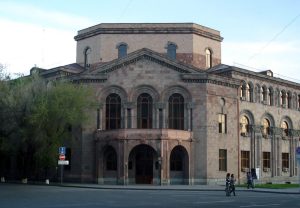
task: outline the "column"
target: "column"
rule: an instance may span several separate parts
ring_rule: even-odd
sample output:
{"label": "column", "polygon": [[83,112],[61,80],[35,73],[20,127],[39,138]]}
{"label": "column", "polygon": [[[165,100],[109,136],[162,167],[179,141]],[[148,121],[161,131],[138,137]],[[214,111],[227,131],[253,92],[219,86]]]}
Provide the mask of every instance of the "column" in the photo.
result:
{"label": "column", "polygon": [[165,128],[165,124],[163,123],[166,123],[162,121],[164,121],[164,111],[166,104],[161,102],[159,102],[155,104],[156,119],[156,123],[155,127],[160,129]]}
{"label": "column", "polygon": [[186,104],[187,112],[187,129],[188,131],[192,131],[192,109],[194,108],[194,104],[193,102],[189,102]]}

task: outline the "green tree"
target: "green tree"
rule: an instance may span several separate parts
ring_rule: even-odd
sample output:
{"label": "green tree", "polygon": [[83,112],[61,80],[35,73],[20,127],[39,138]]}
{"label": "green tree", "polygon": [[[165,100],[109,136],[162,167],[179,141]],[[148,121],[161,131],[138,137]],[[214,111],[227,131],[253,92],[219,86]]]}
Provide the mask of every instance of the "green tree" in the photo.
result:
{"label": "green tree", "polygon": [[29,130],[29,136],[33,132],[35,140],[34,142],[38,147],[35,153],[35,158],[39,167],[43,167],[47,175],[47,170],[56,166],[58,155],[58,147],[62,145],[63,141],[71,138],[72,127],[77,127],[83,124],[87,119],[86,113],[88,109],[92,107],[93,102],[92,95],[92,90],[86,86],[73,84],[65,82],[55,82],[42,87],[44,87],[44,92],[35,97],[31,114],[28,119],[31,126]]}
{"label": "green tree", "polygon": [[[31,76],[23,77],[6,82],[1,88],[2,95],[0,99],[1,120],[0,137],[0,153],[5,154],[9,152],[17,158],[17,165],[22,178],[27,178],[42,169],[47,174],[48,170],[56,166],[58,147],[62,145],[64,140],[71,139],[71,127],[78,127],[87,121],[86,113],[91,107],[93,103],[93,92],[89,87],[68,82],[59,81],[47,82],[36,74]],[[3,164],[0,168],[0,175],[3,168]]]}

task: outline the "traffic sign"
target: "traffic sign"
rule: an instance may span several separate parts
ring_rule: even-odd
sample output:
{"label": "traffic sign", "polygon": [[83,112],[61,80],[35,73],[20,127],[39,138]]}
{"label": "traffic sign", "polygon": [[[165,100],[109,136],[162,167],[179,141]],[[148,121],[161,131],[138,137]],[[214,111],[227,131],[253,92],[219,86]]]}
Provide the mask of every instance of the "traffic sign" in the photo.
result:
{"label": "traffic sign", "polygon": [[58,165],[69,165],[69,161],[67,160],[58,160]]}
{"label": "traffic sign", "polygon": [[59,155],[59,160],[65,160],[66,159],[65,155]]}
{"label": "traffic sign", "polygon": [[296,150],[296,154],[300,155],[300,147],[297,147]]}
{"label": "traffic sign", "polygon": [[[298,159],[298,161],[300,162],[300,147],[298,147],[296,148],[296,159]],[[300,175],[300,174],[299,175]],[[300,177],[300,176],[299,176]]]}
{"label": "traffic sign", "polygon": [[65,155],[66,153],[66,148],[64,147],[59,147],[59,154],[61,155]]}

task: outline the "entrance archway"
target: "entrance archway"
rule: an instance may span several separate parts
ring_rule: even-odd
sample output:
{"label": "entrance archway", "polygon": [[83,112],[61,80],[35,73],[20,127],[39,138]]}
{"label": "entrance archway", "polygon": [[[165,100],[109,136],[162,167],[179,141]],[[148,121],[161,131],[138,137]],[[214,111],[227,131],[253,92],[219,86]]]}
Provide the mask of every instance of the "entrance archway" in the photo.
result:
{"label": "entrance archway", "polygon": [[189,174],[189,160],[188,153],[184,147],[179,145],[172,149],[170,156],[170,183],[173,184],[188,184]]}
{"label": "entrance archway", "polygon": [[155,150],[152,147],[148,145],[143,144],[137,146],[132,149],[129,155],[129,160],[128,169],[129,175],[132,179],[134,177],[136,185],[137,184],[151,184],[153,183],[155,163],[157,159],[157,155]]}

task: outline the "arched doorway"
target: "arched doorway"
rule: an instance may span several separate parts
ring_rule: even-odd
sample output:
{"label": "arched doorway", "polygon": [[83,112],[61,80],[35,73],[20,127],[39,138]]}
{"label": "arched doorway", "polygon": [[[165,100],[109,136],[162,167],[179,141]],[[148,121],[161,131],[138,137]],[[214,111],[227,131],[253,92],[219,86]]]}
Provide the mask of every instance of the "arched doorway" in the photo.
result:
{"label": "arched doorway", "polygon": [[173,184],[188,184],[189,178],[189,161],[188,154],[186,150],[183,146],[177,145],[179,146],[174,147],[170,155],[170,183]]}
{"label": "arched doorway", "polygon": [[117,154],[115,150],[112,146],[106,146],[105,148],[104,146],[103,157],[103,183],[106,184],[116,184],[117,182]]}
{"label": "arched doorway", "polygon": [[133,179],[134,178],[135,183],[138,184],[152,184],[153,182],[154,177],[157,173],[154,173],[155,165],[154,165],[157,160],[157,156],[156,152],[151,146],[142,144],[137,146],[132,149],[129,155],[128,166],[128,170],[129,178]]}

